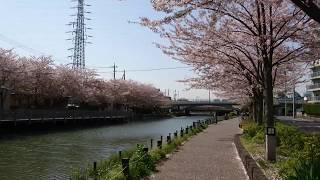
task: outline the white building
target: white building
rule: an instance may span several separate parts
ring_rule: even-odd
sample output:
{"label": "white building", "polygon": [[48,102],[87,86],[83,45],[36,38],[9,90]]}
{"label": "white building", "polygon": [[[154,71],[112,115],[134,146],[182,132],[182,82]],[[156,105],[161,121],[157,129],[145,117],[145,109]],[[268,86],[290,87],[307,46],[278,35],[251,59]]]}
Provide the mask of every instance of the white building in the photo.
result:
{"label": "white building", "polygon": [[320,103],[320,60],[318,60],[314,62],[312,67],[311,68],[312,72],[311,77],[312,84],[308,86],[307,85],[307,90],[312,93],[312,96],[308,98],[308,102],[311,103]]}

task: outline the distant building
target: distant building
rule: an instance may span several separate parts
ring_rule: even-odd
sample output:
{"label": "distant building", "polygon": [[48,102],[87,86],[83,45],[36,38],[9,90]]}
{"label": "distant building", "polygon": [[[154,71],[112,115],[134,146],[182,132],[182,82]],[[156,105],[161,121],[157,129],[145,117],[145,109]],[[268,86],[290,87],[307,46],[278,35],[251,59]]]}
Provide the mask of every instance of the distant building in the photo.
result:
{"label": "distant building", "polygon": [[318,60],[314,62],[311,68],[312,72],[310,79],[311,79],[312,83],[311,85],[307,86],[307,90],[312,93],[310,97],[308,97],[308,103],[320,103],[320,60]]}
{"label": "distant building", "polygon": [[[275,115],[281,116],[286,115],[292,115],[293,111],[293,94],[292,92],[290,93],[279,93],[275,95],[274,100],[274,109]],[[298,112],[302,111],[302,106],[304,102],[303,98],[299,93],[295,91],[294,95],[295,103],[295,112]]]}

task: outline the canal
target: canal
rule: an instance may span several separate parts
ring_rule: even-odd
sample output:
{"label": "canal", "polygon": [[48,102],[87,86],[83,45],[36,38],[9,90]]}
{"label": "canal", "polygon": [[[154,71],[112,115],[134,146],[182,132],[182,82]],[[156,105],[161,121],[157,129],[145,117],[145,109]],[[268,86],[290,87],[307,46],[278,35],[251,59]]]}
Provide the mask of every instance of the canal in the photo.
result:
{"label": "canal", "polygon": [[149,144],[150,139],[159,139],[161,135],[165,136],[181,128],[192,124],[192,122],[206,118],[203,116],[193,116],[189,117],[177,117],[158,120],[147,120],[125,124],[73,130],[45,134],[29,135],[16,135],[0,139],[0,180],[16,180],[27,179],[25,180],[41,179],[45,180],[52,179],[67,179],[73,169],[85,167],[95,161],[108,158],[112,154],[131,147],[137,144]]}

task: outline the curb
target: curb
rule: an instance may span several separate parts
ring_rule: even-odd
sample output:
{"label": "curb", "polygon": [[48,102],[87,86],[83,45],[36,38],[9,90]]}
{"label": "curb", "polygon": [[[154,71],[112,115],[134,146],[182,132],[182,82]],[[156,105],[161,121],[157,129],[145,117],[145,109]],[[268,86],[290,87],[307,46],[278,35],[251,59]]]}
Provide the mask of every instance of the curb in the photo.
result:
{"label": "curb", "polygon": [[240,134],[236,134],[234,138],[234,142],[241,160],[245,168],[250,180],[268,180],[256,162],[251,156],[248,152],[243,146],[240,141]]}

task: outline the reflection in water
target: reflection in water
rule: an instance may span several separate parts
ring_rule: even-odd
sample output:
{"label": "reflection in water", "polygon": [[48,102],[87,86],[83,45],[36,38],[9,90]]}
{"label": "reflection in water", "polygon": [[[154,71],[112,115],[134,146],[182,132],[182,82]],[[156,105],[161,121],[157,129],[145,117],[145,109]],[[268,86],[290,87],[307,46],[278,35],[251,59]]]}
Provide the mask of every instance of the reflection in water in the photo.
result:
{"label": "reflection in water", "polygon": [[67,179],[70,173],[73,168],[85,167],[94,161],[98,161],[106,158],[117,151],[129,148],[138,143],[142,144],[147,144],[151,138],[158,139],[161,135],[165,136],[181,128],[192,124],[192,122],[206,117],[192,116],[194,117],[181,117],[171,118],[155,121],[151,121],[135,122],[127,124],[87,129],[55,133],[33,136],[18,136],[13,139],[2,139],[0,142],[0,180],[42,179]]}

